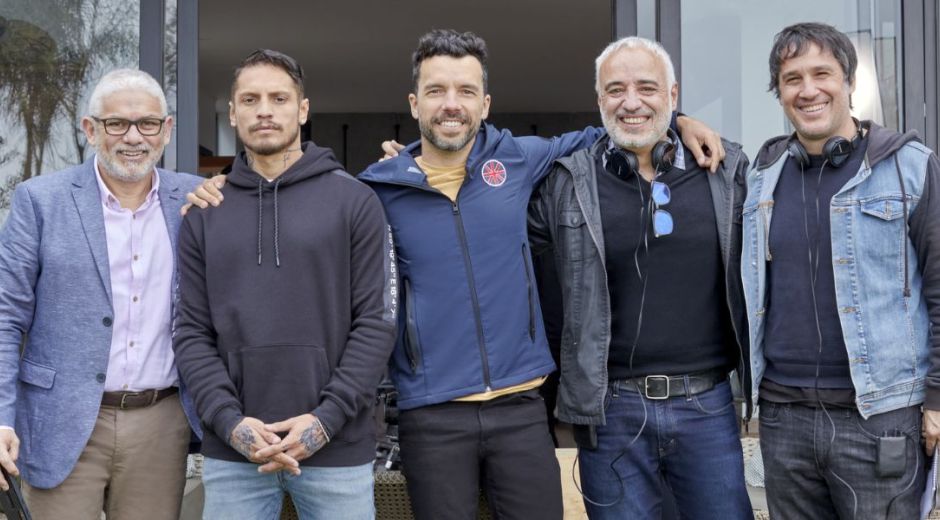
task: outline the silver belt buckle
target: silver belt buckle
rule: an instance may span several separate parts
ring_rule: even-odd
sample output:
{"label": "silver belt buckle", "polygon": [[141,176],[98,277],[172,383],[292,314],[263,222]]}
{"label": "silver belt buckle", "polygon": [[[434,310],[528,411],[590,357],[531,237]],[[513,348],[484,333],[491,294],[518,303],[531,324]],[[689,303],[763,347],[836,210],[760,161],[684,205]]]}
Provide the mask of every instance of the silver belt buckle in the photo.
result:
{"label": "silver belt buckle", "polygon": [[[653,400],[664,400],[669,398],[670,394],[670,381],[669,376],[663,375],[649,375],[644,378],[644,393],[647,398]],[[665,380],[665,393],[661,396],[650,395],[649,388],[651,378],[652,380]]]}
{"label": "silver belt buckle", "polygon": [[119,406],[119,409],[123,410],[127,409],[125,400],[129,397],[136,397],[141,394],[138,392],[127,392],[122,394]]}

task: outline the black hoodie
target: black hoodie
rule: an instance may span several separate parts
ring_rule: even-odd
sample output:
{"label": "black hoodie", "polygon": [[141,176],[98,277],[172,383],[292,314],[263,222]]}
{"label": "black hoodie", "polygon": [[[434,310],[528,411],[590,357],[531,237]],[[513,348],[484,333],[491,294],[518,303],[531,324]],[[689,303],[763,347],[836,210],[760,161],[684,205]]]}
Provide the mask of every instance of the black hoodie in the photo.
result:
{"label": "black hoodie", "polygon": [[227,444],[233,429],[246,415],[269,423],[311,412],[318,417],[331,437],[330,443],[301,465],[349,466],[367,463],[374,458],[374,434],[371,417],[375,392],[394,344],[396,279],[390,234],[381,205],[372,190],[344,172],[330,150],[305,142],[303,156],[272,183],[251,169],[244,154],[237,156],[223,192],[226,201],[217,208],[190,211],[181,226],[179,244],[180,296],[174,339],[175,358],[185,384],[191,392],[204,427],[203,454],[232,462],[246,459]]}

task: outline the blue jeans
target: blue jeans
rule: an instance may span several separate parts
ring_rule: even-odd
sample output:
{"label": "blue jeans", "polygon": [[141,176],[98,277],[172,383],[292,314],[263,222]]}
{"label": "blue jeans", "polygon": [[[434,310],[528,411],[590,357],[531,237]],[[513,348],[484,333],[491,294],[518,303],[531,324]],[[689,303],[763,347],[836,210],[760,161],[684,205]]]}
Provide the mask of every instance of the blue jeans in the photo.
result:
{"label": "blue jeans", "polygon": [[[760,437],[768,504],[771,517],[777,520],[812,518],[818,520],[843,518],[850,519],[914,519],[919,517],[919,501],[925,485],[925,457],[920,442],[921,410],[918,405],[871,416],[866,420],[854,409],[829,407],[825,409],[789,404],[779,404],[760,400]],[[891,477],[879,477],[876,472],[876,462],[878,437],[905,437],[905,461],[903,474]]]}
{"label": "blue jeans", "polygon": [[679,514],[683,518],[720,519],[724,520],[751,519],[753,515],[743,475],[743,457],[736,416],[729,383],[723,382],[700,394],[673,397],[663,400],[652,400],[620,387],[621,383],[613,382],[608,390],[605,414],[607,425],[597,427],[597,449],[579,448],[580,474],[587,512],[591,519],[660,519],[662,506],[662,485],[668,485],[673,492]]}
{"label": "blue jeans", "polygon": [[351,467],[323,467],[301,466],[301,475],[293,476],[285,472],[263,474],[258,472],[258,465],[246,462],[234,462],[205,457],[203,469],[203,482],[205,489],[205,500],[203,515],[204,520],[276,520],[280,515],[285,491],[290,495],[300,519],[327,519],[371,520],[375,518],[373,491],[374,482],[372,463]]}

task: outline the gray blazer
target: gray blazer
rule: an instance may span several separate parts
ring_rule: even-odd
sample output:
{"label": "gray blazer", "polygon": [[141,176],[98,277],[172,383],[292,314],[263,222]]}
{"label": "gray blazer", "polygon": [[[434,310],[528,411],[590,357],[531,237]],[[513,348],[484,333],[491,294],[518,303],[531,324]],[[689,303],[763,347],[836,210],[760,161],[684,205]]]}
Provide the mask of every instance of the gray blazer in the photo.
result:
{"label": "gray blazer", "polygon": [[[113,315],[109,264],[102,207],[92,157],[85,164],[25,181],[15,189],[11,211],[0,235],[0,425],[14,426],[22,444],[18,466],[29,485],[39,488],[54,488],[71,473],[93,430],[102,397],[111,344]],[[200,177],[160,170],[160,202],[175,254],[180,220],[179,209],[185,202],[185,195],[200,183]],[[191,425],[201,435],[192,404],[185,392],[179,393]],[[25,351],[20,359],[20,345],[26,335]]]}

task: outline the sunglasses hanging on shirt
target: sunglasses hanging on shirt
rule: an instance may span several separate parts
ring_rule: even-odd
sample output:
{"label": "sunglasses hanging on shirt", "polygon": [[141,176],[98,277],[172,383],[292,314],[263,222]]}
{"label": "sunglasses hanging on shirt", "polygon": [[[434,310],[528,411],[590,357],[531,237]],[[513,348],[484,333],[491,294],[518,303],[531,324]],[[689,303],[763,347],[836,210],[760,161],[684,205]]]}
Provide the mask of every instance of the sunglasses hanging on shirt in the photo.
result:
{"label": "sunglasses hanging on shirt", "polygon": [[[652,221],[654,237],[658,238],[672,233],[674,228],[674,222],[670,213],[661,207],[668,204],[671,200],[671,193],[668,185],[655,179],[673,167],[676,151],[675,146],[671,140],[657,142],[651,152],[651,160],[656,173],[651,185],[652,213]],[[606,169],[622,180],[628,181],[639,174],[639,160],[634,152],[617,147],[612,147],[607,150],[605,154]]]}

